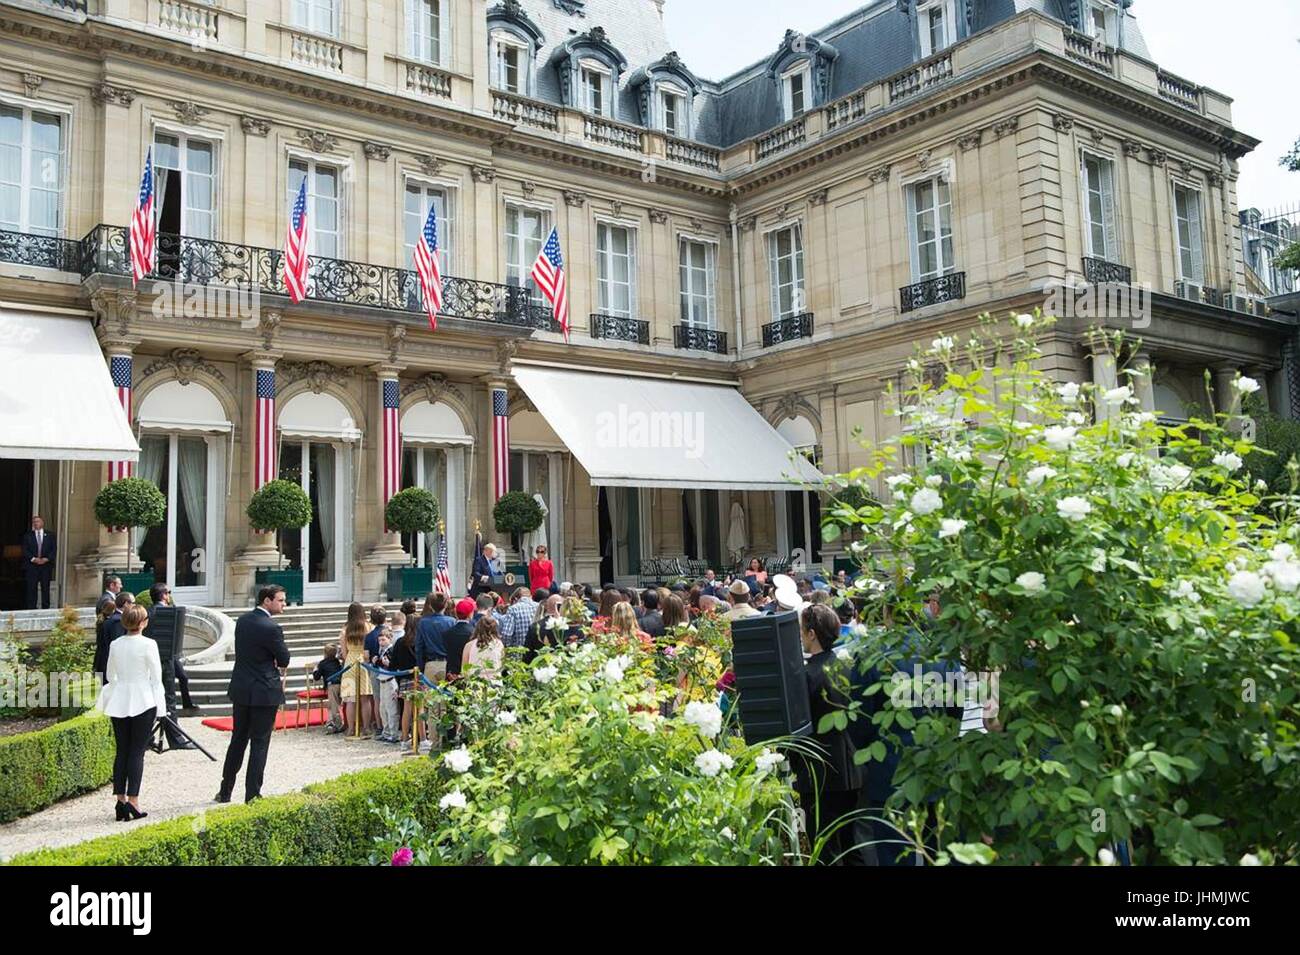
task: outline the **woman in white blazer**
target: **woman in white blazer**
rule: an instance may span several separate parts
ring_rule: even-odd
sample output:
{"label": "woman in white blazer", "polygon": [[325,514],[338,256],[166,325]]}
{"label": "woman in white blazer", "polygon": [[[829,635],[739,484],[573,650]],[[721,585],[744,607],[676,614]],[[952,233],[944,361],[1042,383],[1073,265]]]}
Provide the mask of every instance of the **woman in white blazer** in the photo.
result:
{"label": "woman in white blazer", "polygon": [[112,721],[116,744],[113,778],[117,821],[126,821],[145,817],[138,804],[145,750],[149,742],[157,713],[166,711],[159,649],[155,641],[141,634],[149,618],[145,607],[130,605],[123,610],[122,625],[125,633],[110,645],[106,675],[107,682],[99,697],[98,706]]}

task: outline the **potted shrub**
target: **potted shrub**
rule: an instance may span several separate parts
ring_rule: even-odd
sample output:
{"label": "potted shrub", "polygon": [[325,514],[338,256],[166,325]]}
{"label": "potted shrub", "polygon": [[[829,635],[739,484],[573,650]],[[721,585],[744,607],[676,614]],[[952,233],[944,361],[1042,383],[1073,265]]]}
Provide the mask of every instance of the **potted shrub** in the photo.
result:
{"label": "potted shrub", "polygon": [[498,532],[511,534],[512,549],[519,551],[521,537],[538,529],[544,521],[544,513],[533,497],[523,491],[512,491],[502,496],[497,502],[493,510],[494,523]]}
{"label": "potted shrub", "polygon": [[277,565],[275,569],[258,569],[255,579],[257,584],[277,584],[285,588],[287,602],[303,604],[304,568],[284,569],[280,533],[286,530],[299,530],[311,523],[312,511],[310,498],[298,483],[281,479],[268,482],[253,494],[246,511],[247,515],[254,529],[276,532]]}
{"label": "potted shrub", "polygon": [[156,485],[144,478],[126,477],[106,484],[97,494],[94,504],[95,519],[103,526],[110,529],[126,529],[128,542],[126,572],[121,574],[124,590],[148,589],[154,582],[154,575],[151,569],[139,574],[132,573],[132,554],[131,531],[137,527],[151,528],[162,523],[166,520],[166,499]]}
{"label": "potted shrub", "polygon": [[[404,534],[431,534],[439,529],[439,505],[435,496],[427,489],[412,487],[399,492],[390,499],[385,509],[385,522],[389,530]],[[432,591],[433,567],[400,566],[389,568],[387,590],[390,599],[404,598],[422,598]],[[413,552],[412,563],[416,562]]]}

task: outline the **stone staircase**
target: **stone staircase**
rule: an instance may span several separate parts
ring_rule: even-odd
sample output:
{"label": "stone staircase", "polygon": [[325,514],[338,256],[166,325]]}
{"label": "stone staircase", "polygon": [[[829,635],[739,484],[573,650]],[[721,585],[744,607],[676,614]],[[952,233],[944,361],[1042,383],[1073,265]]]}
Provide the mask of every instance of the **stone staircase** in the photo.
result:
{"label": "stone staircase", "polygon": [[[336,642],[346,619],[347,604],[319,604],[287,608],[275,621],[282,627],[291,659],[286,681],[287,706],[292,710],[294,694],[308,685],[307,673],[321,660],[324,644]],[[233,711],[226,694],[234,661],[233,647],[223,662],[187,667],[191,697],[200,708],[199,717],[228,716]],[[222,611],[234,619],[248,612],[247,607]],[[391,612],[400,608],[400,603],[383,604]]]}

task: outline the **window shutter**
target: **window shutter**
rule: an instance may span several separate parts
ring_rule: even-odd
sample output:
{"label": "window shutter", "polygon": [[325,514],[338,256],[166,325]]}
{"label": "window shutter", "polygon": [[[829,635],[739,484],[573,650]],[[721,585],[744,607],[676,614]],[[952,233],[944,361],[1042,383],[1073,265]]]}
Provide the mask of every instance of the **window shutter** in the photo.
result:
{"label": "window shutter", "polygon": [[439,65],[448,68],[454,67],[451,43],[451,15],[450,4],[442,0],[431,0],[438,12],[439,36],[438,40],[439,46],[437,61]]}
{"label": "window shutter", "polygon": [[1191,244],[1193,259],[1193,275],[1189,278],[1198,285],[1205,286],[1205,272],[1203,248],[1201,201],[1200,193],[1188,190],[1188,200],[1189,226],[1191,233]]}
{"label": "window shutter", "polygon": [[916,185],[911,185],[905,189],[907,212],[907,231],[909,251],[909,257],[912,282],[919,281],[919,261],[918,238],[916,228],[917,209],[916,200]]}
{"label": "window shutter", "polygon": [[777,232],[771,232],[767,235],[769,256],[770,288],[770,304],[772,321],[780,320],[779,274],[777,250]]}
{"label": "window shutter", "polygon": [[791,298],[792,314],[797,315],[806,312],[803,244],[802,239],[802,223],[797,223],[792,229],[792,244],[794,288]]}
{"label": "window shutter", "polygon": [[1119,262],[1121,257],[1118,246],[1114,183],[1114,172],[1113,163],[1106,161],[1100,163],[1102,199],[1106,248],[1104,254],[1105,259],[1112,262]]}

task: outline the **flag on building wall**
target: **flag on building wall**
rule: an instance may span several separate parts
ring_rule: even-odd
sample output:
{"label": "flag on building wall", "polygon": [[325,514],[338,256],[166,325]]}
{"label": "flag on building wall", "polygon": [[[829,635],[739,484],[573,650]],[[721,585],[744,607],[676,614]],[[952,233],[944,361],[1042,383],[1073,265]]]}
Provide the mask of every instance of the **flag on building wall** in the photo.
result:
{"label": "flag on building wall", "polygon": [[293,206],[286,239],[285,256],[285,286],[292,302],[297,303],[305,298],[308,273],[307,230],[307,215],[306,178],[304,178]]}
{"label": "flag on building wall", "polygon": [[[128,425],[132,420],[132,383],[133,361],[132,356],[115,355],[110,358],[110,375],[120,403],[126,415]],[[108,480],[112,481],[134,475],[134,463],[127,461],[111,461],[108,466]]]}
{"label": "flag on building wall", "polygon": [[154,180],[151,155],[153,150],[148,149],[137,201],[132,217],[129,232],[129,247],[133,286],[154,270],[156,254],[156,222],[154,214]]}
{"label": "flag on building wall", "polygon": [[509,491],[509,463],[510,457],[508,397],[505,389],[496,388],[492,392],[494,471],[494,499],[498,500]]}
{"label": "flag on building wall", "polygon": [[553,229],[534,263],[530,274],[547,300],[551,304],[555,321],[560,325],[567,342],[569,334],[569,309],[567,297],[567,285],[562,254],[557,229]]}
{"label": "flag on building wall", "polygon": [[445,534],[440,534],[434,586],[435,592],[439,592],[450,596],[453,591],[448,569],[448,549]]}
{"label": "flag on building wall", "polygon": [[382,384],[383,418],[383,499],[384,506],[401,488],[402,442],[399,420],[399,382],[394,379],[383,379]]}
{"label": "flag on building wall", "polygon": [[260,489],[263,485],[277,478],[276,445],[276,379],[274,370],[256,369],[256,413],[254,479],[254,490]]}
{"label": "flag on building wall", "polygon": [[436,331],[437,325],[436,317],[443,304],[442,280],[439,263],[436,206],[431,204],[427,218],[413,254],[415,267],[419,277],[424,305],[429,321],[431,329]]}

